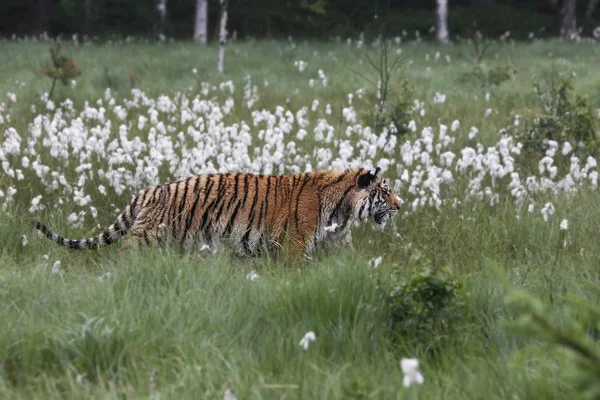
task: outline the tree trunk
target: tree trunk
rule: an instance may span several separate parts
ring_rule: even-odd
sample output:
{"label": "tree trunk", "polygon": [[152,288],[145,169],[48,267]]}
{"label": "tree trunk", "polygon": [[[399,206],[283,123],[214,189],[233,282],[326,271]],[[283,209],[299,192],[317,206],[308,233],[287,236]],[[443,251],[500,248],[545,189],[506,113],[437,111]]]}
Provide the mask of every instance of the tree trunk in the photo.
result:
{"label": "tree trunk", "polygon": [[48,32],[49,24],[51,9],[51,0],[37,0],[37,16],[35,26],[35,33],[40,34],[44,32]]}
{"label": "tree trunk", "polygon": [[218,70],[219,74],[223,72],[223,67],[225,51],[225,46],[227,38],[227,6],[228,0],[220,0],[221,12],[220,24],[219,41],[219,45],[217,65]]}
{"label": "tree trunk", "polygon": [[436,19],[436,32],[437,40],[441,43],[445,44],[449,42],[449,35],[447,25],[447,17],[448,9],[447,0],[437,0]]}
{"label": "tree trunk", "polygon": [[156,4],[156,8],[158,12],[159,18],[159,20],[156,25],[156,31],[155,33],[157,36],[164,35],[164,29],[167,12],[167,0],[157,0]]}
{"label": "tree trunk", "polygon": [[596,9],[599,2],[598,0],[590,0],[587,7],[585,15],[585,19],[588,20],[591,18],[593,14]]}
{"label": "tree trunk", "polygon": [[196,10],[194,32],[194,40],[202,44],[207,44],[207,31],[208,20],[207,16],[208,10],[208,0],[197,0],[196,5]]}
{"label": "tree trunk", "polygon": [[576,0],[563,0],[562,5],[560,11],[560,30],[561,36],[569,38],[577,34],[576,21]]}

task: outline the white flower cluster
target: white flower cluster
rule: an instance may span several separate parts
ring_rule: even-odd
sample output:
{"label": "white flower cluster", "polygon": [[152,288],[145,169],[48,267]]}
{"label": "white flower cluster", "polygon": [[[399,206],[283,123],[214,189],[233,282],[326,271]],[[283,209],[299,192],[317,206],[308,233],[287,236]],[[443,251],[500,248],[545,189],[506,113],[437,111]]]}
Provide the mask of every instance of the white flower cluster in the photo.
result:
{"label": "white flower cluster", "polygon": [[[46,105],[23,132],[10,125],[11,108],[4,103],[0,105],[0,166],[4,178],[0,181],[0,203],[5,212],[19,195],[29,206],[29,213],[36,213],[48,206],[61,207],[66,203],[74,209],[68,220],[73,225],[81,225],[86,217],[96,218],[99,206],[106,207],[104,196],[129,194],[168,179],[177,179],[197,174],[222,172],[293,173],[315,170],[378,166],[384,170],[401,196],[409,201],[405,211],[409,213],[428,207],[441,211],[445,206],[454,207],[469,200],[482,201],[492,206],[507,199],[519,207],[526,202],[533,211],[536,194],[574,193],[584,187],[595,189],[598,184],[597,161],[590,157],[583,161],[574,155],[572,144],[548,141],[546,152],[538,163],[538,174],[525,176],[518,167],[523,146],[505,133],[493,147],[478,143],[479,131],[475,126],[465,130],[458,119],[437,127],[426,126],[422,119],[425,115],[425,102],[415,100],[409,112],[415,118],[407,124],[411,132],[420,132],[416,139],[399,142],[394,124],[376,131],[362,121],[365,106],[354,101],[364,96],[365,88],[348,94],[347,103],[341,105],[341,119],[332,113],[331,106],[316,97],[307,105],[295,110],[278,105],[272,110],[256,107],[261,94],[248,75],[241,94],[230,80],[216,85],[201,82],[199,94],[179,93],[151,97],[137,88],[127,98],[116,99],[108,88],[100,98],[78,107],[68,100],[55,104],[42,97]],[[235,118],[232,113],[240,100],[250,110],[250,122]],[[547,203],[541,210],[546,222],[555,211]],[[445,96],[438,93],[433,102],[444,108]],[[469,146],[457,147],[458,137],[469,138]],[[327,77],[322,69],[317,71],[322,85],[327,86]],[[556,157],[567,158],[568,171],[556,161]],[[293,63],[300,71],[307,66],[303,60]],[[16,102],[18,97],[10,93],[7,101]],[[18,189],[21,187],[36,187],[34,192]],[[26,178],[28,185],[18,184]],[[321,112],[325,104],[325,118]]]}

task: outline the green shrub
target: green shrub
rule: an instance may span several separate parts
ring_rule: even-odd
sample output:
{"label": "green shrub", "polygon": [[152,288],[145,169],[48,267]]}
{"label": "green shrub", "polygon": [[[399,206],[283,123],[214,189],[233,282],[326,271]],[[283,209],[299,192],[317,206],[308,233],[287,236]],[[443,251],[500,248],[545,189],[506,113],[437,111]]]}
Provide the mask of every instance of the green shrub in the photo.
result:
{"label": "green shrub", "polygon": [[499,86],[505,82],[511,79],[511,67],[507,66],[500,66],[488,67],[482,64],[478,64],[473,67],[471,71],[465,72],[459,75],[458,82],[462,84],[472,84],[487,92],[491,91],[495,87]]}
{"label": "green shrub", "polygon": [[391,291],[383,291],[386,320],[394,342],[410,346],[422,347],[430,351],[434,351],[441,348],[456,332],[457,327],[464,326],[464,317],[466,309],[461,294],[461,283],[441,271],[434,271],[428,265],[417,274],[408,278],[401,277],[400,270],[393,274],[394,283]]}
{"label": "green shrub", "polygon": [[536,116],[531,124],[520,137],[525,147],[539,151],[543,150],[548,140],[553,140],[559,142],[570,141],[574,146],[583,145],[591,151],[595,151],[600,143],[596,125],[596,121],[593,110],[586,98],[580,96],[575,93],[572,82],[573,75],[559,74],[553,70],[543,84],[535,82],[533,86],[543,112]]}
{"label": "green shrub", "polygon": [[389,100],[376,124],[378,130],[384,127],[389,127],[391,123],[395,126],[396,130],[395,134],[400,136],[408,133],[409,131],[408,125],[411,119],[414,94],[414,90],[407,79],[402,79],[398,85],[397,84],[398,89],[394,91],[393,98]]}

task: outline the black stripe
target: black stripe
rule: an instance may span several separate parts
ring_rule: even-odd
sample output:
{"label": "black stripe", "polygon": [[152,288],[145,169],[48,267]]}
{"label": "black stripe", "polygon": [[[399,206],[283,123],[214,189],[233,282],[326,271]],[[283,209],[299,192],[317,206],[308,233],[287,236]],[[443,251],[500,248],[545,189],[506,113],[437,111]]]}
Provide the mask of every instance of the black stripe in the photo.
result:
{"label": "black stripe", "polygon": [[122,219],[125,227],[126,232],[127,230],[128,232],[132,225],[132,221],[128,218],[127,218],[126,214],[125,214]]}
{"label": "black stripe", "polygon": [[143,238],[146,244],[146,245],[150,245],[150,242],[148,238],[148,233],[145,231],[143,231]]}
{"label": "black stripe", "polygon": [[[264,209],[265,205],[268,201],[269,182],[269,178],[267,176],[267,187],[265,192],[267,196],[262,196],[261,198],[260,211],[258,219],[257,229],[260,233],[261,229],[264,224],[264,220],[263,215],[267,215]],[[261,180],[264,179],[261,175]]]}
{"label": "black stripe", "polygon": [[288,210],[286,222],[285,226],[287,231],[289,228],[290,215],[292,210],[292,198],[295,186],[296,186],[296,178],[300,176],[298,175],[293,175],[292,178],[292,185],[288,200],[287,199],[288,205]]}
{"label": "black stripe", "polygon": [[181,203],[179,208],[178,223],[179,227],[183,226],[182,225],[183,211],[184,213],[185,206],[187,199],[190,178],[192,177],[188,177],[185,181],[185,187]]}
{"label": "black stripe", "polygon": [[214,206],[215,210],[217,207],[219,210],[213,219],[215,222],[218,221],[218,218],[222,211],[227,199],[225,196],[225,193],[229,183],[228,177],[229,178],[231,174],[226,174],[221,176],[222,179],[220,180],[217,195],[217,202]]}
{"label": "black stripe", "polygon": [[181,182],[177,182],[176,184],[174,196],[173,201],[170,208],[169,214],[171,215],[170,219],[170,223],[172,231],[173,232],[174,232],[175,226],[175,220],[177,209],[177,205],[178,194],[182,183]]}
{"label": "black stripe", "polygon": [[325,190],[341,182],[346,178],[347,174],[347,172],[343,172],[341,175],[332,182],[329,183],[322,188],[322,190]]}
{"label": "black stripe", "polygon": [[139,202],[140,206],[144,207],[143,206],[147,196],[150,189],[147,189],[142,193],[141,198]]}
{"label": "black stripe", "polygon": [[213,186],[214,188],[214,183],[212,178],[215,176],[213,175],[212,174],[207,177],[208,183],[207,187],[204,194],[205,196],[203,200],[202,207],[203,207],[207,204],[208,198],[209,198],[212,191]]}
{"label": "black stripe", "polygon": [[127,220],[132,220],[134,214],[138,214],[136,212],[136,208],[138,204],[139,199],[142,194],[138,194],[134,199],[132,203],[127,207],[126,208],[124,214]]}
{"label": "black stripe", "polygon": [[216,195],[214,200],[206,207],[204,211],[200,228],[200,232],[201,231],[206,234],[207,233],[205,228],[208,228],[208,215],[210,211],[214,208],[219,199],[218,193],[221,191],[221,187],[223,179],[223,175],[218,175],[219,182],[218,184],[217,195]]}
{"label": "black stripe", "polygon": [[260,205],[260,210],[258,218],[257,229],[260,233],[261,230],[261,226],[263,225],[263,216],[265,201],[263,198]]}
{"label": "black stripe", "polygon": [[316,240],[317,234],[321,226],[321,215],[322,205],[320,196],[317,196],[318,209],[317,216],[317,223],[315,229],[314,236]]}
{"label": "black stripe", "polygon": [[143,194],[138,194],[135,198],[132,204],[131,203],[131,208],[134,209],[136,208],[134,207],[136,207],[140,197]]}
{"label": "black stripe", "polygon": [[121,223],[117,217],[117,219],[114,223],[116,233],[117,231],[120,234],[122,234],[123,228],[121,224]]}
{"label": "black stripe", "polygon": [[275,207],[278,199],[279,187],[280,182],[283,178],[279,176],[274,178],[275,180],[275,188],[274,199]]}
{"label": "black stripe", "polygon": [[299,182],[300,178],[301,177],[297,174],[292,176],[292,185],[291,189],[290,196],[293,195],[293,192],[296,186],[297,182],[297,177]]}
{"label": "black stripe", "polygon": [[350,215],[346,215],[341,225],[338,229],[338,230],[342,230],[346,228],[347,224],[348,223],[350,219]]}
{"label": "black stripe", "polygon": [[201,179],[202,178],[198,177],[197,178],[194,184],[193,193],[194,193],[196,197],[194,201],[193,205],[187,217],[185,228],[181,239],[181,244],[183,245],[185,239],[188,233],[192,223],[200,197],[198,190],[199,183]]}
{"label": "black stripe", "polygon": [[296,231],[299,232],[299,220],[298,209],[301,198],[301,195],[304,188],[309,179],[309,175],[307,174],[304,179],[301,186],[300,186],[298,194],[296,198],[295,213],[295,217]]}
{"label": "black stripe", "polygon": [[264,202],[265,208],[264,212],[265,218],[264,216],[265,223],[268,216],[269,205],[269,201],[271,186],[271,177],[269,176],[268,175],[267,180],[266,194]]}
{"label": "black stripe", "polygon": [[113,239],[111,236],[111,232],[108,230],[107,230],[103,233],[102,238],[103,236],[103,242],[107,245],[109,245],[113,243]]}
{"label": "black stripe", "polygon": [[245,204],[248,194],[248,184],[249,176],[250,175],[246,174],[244,176],[244,194],[243,198],[242,203]]}
{"label": "black stripe", "polygon": [[224,235],[228,235],[231,233],[235,219],[242,205],[242,201],[238,201],[235,207],[233,212],[230,217],[227,223]]}
{"label": "black stripe", "polygon": [[228,204],[227,205],[227,209],[228,211],[231,207],[233,203],[237,198],[238,194],[238,186],[240,174],[235,174],[234,181],[234,191],[233,195],[229,200]]}
{"label": "black stripe", "polygon": [[[255,209],[258,198],[259,188],[260,188],[259,181],[259,177],[255,176],[254,184],[255,186],[255,191],[253,201],[250,208],[251,212],[251,219],[253,219],[255,215]],[[252,221],[249,223],[252,224]]]}
{"label": "black stripe", "polygon": [[335,215],[339,210],[343,203],[347,195],[353,188],[353,186],[347,188],[343,195],[334,208],[334,210],[332,212],[329,217],[328,226],[331,225],[332,220]]}
{"label": "black stripe", "polygon": [[245,204],[247,199],[248,193],[248,183],[249,175],[244,173],[244,180],[243,185],[244,195],[241,202],[238,202],[228,222],[225,232],[228,236],[231,232],[235,223],[235,220],[239,211]]}
{"label": "black stripe", "polygon": [[223,212],[224,206],[225,208],[226,201],[223,199],[219,208],[214,218],[214,220],[217,224]]}
{"label": "black stripe", "polygon": [[367,202],[364,202],[366,203],[362,203],[364,204],[360,206],[362,207],[360,207],[358,215],[360,219],[360,215],[361,216],[363,211],[367,205]]}
{"label": "black stripe", "polygon": [[249,242],[248,244],[250,234],[252,229],[252,225],[254,220],[255,214],[255,209],[256,203],[258,199],[259,185],[259,180],[258,176],[255,176],[255,182],[254,180],[255,187],[255,191],[254,198],[252,204],[250,208],[251,212],[248,224],[246,228],[246,232],[242,240],[243,243],[247,251],[249,251]]}
{"label": "black stripe", "polygon": [[227,198],[225,196],[226,189],[228,185],[228,179],[231,174],[220,175],[219,187],[217,193],[216,202],[210,207],[214,210],[217,209],[216,213],[214,214],[213,218],[211,218],[214,223],[218,223],[220,217],[222,213],[224,207],[227,202]]}
{"label": "black stripe", "polygon": [[165,199],[163,203],[163,209],[160,217],[158,220],[159,224],[161,223],[165,223],[164,219],[168,209],[169,209],[168,205],[169,199],[170,201],[171,189],[171,184],[167,184],[165,185],[167,193],[166,192]]}

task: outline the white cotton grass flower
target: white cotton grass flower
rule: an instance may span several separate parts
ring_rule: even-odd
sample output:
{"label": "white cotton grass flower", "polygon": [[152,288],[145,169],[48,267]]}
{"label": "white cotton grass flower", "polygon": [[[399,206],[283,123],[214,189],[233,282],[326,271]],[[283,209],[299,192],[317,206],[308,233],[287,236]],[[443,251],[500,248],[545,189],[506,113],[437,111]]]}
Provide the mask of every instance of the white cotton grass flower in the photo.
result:
{"label": "white cotton grass flower", "polygon": [[471,141],[473,139],[477,136],[478,132],[478,129],[475,127],[471,127],[469,132],[468,137]]}
{"label": "white cotton grass flower", "polygon": [[31,213],[35,213],[36,211],[45,208],[39,204],[42,198],[42,195],[39,195],[37,196],[31,200],[31,207],[29,208],[29,212]]}
{"label": "white cotton grass flower", "polygon": [[298,68],[299,72],[303,72],[306,68],[308,64],[304,61],[302,60],[298,60],[294,62],[294,66],[295,66]]}
{"label": "white cotton grass flower", "polygon": [[252,281],[258,280],[260,277],[253,269],[246,277],[246,279]]}
{"label": "white cotton grass flower", "polygon": [[548,218],[555,213],[555,209],[553,204],[549,202],[550,203],[546,203],[544,207],[542,208],[541,212],[543,216],[544,221],[547,222],[548,222]]}
{"label": "white cotton grass flower", "polygon": [[436,93],[433,99],[433,103],[436,104],[441,104],[445,103],[446,99],[446,96],[447,95],[436,92]]}
{"label": "white cotton grass flower", "polygon": [[421,384],[424,382],[424,378],[422,374],[418,370],[419,365],[419,361],[416,359],[403,358],[400,362],[400,366],[403,374],[404,375],[403,382],[404,387],[409,387],[414,384]]}
{"label": "white cotton grass flower", "polygon": [[238,398],[235,389],[229,384],[228,384],[225,391],[223,396],[223,400],[238,400]]}
{"label": "white cotton grass flower", "polygon": [[88,374],[84,372],[85,373],[77,374],[76,377],[76,381],[78,384],[82,384],[86,381]]}
{"label": "white cotton grass flower", "polygon": [[453,132],[457,130],[460,126],[460,122],[458,120],[454,120],[451,125],[451,131]]}
{"label": "white cotton grass flower", "polygon": [[308,350],[310,343],[316,340],[316,336],[314,332],[312,331],[308,331],[303,337],[299,343],[301,347],[305,350]]}
{"label": "white cotton grass flower", "polygon": [[383,257],[381,256],[374,258],[369,261],[369,266],[373,268],[376,268],[381,264]]}
{"label": "white cotton grass flower", "polygon": [[560,230],[564,231],[568,230],[568,221],[567,219],[563,219],[560,224]]}
{"label": "white cotton grass flower", "polygon": [[416,124],[414,120],[411,120],[408,125],[408,129],[412,132],[416,132],[417,129]]}
{"label": "white cotton grass flower", "polygon": [[62,261],[58,260],[56,261],[55,261],[52,267],[52,269],[51,271],[52,275],[56,275],[60,273],[61,263],[61,262]]}
{"label": "white cotton grass flower", "polygon": [[99,281],[103,281],[110,278],[112,274],[110,273],[112,272],[107,272],[103,275],[100,275],[98,278]]}
{"label": "white cotton grass flower", "polygon": [[23,247],[27,246],[28,242],[28,239],[26,235],[22,235],[21,242]]}

